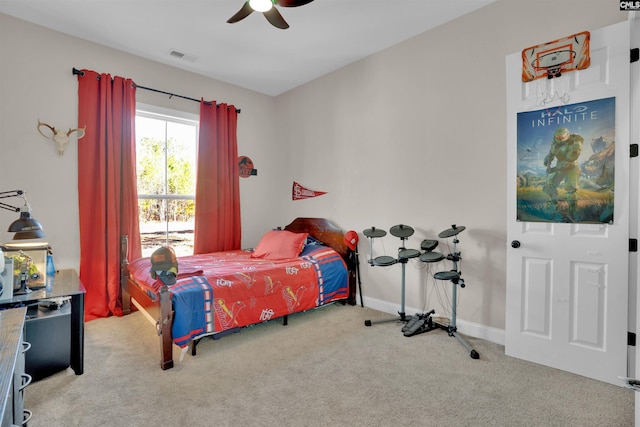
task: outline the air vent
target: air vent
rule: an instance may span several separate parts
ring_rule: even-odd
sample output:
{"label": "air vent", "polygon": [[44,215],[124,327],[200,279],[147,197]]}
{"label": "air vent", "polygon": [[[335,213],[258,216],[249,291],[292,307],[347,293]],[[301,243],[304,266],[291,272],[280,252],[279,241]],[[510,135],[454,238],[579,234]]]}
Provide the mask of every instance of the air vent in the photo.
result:
{"label": "air vent", "polygon": [[198,58],[194,55],[187,53],[174,49],[170,49],[169,51],[169,55],[174,58],[181,60],[185,60],[191,62],[195,62]]}
{"label": "air vent", "polygon": [[184,58],[185,54],[181,52],[174,50],[170,50],[169,54],[174,57],[181,59]]}

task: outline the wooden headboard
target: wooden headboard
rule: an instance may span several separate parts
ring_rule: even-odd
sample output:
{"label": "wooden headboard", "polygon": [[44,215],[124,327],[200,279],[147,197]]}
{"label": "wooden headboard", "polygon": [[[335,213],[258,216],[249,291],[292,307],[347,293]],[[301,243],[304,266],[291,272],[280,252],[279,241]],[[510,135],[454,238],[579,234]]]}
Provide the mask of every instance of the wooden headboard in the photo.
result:
{"label": "wooden headboard", "polygon": [[305,232],[327,245],[331,247],[339,253],[346,259],[348,253],[348,249],[344,241],[344,232],[338,227],[328,220],[323,218],[295,218],[290,224],[285,227],[285,230],[298,233]]}
{"label": "wooden headboard", "polygon": [[308,233],[325,244],[331,247],[342,256],[349,270],[349,294],[348,303],[352,305],[356,304],[355,294],[356,286],[356,280],[354,258],[350,252],[344,241],[344,232],[329,220],[322,218],[296,218],[290,224],[285,227],[285,230],[300,233]]}

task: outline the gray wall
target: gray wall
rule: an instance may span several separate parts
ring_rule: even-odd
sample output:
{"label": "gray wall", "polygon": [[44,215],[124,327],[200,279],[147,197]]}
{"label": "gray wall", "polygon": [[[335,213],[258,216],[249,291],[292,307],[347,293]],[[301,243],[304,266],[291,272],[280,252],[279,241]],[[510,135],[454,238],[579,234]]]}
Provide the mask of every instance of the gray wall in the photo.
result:
{"label": "gray wall", "polygon": [[[464,225],[468,229],[458,236],[463,257],[462,267],[467,286],[460,293],[458,316],[462,320],[504,330],[506,237],[506,179],[506,160],[505,56],[527,47],[586,30],[592,30],[627,19],[627,13],[618,11],[618,1],[563,1],[498,1],[477,11],[282,95],[276,100],[281,121],[278,132],[287,145],[289,172],[281,187],[294,179],[330,193],[312,201],[291,203],[294,215],[323,215],[334,218],[343,226],[360,231],[374,226],[388,230],[395,224],[409,224],[417,230],[406,245],[416,249],[423,238],[433,237],[453,224]],[[371,267],[363,263],[361,268],[364,296],[377,299],[368,303],[393,313],[400,301],[400,267]],[[423,265],[409,263],[407,267],[406,296],[408,310],[439,308],[437,289],[442,294],[442,284],[434,284]],[[394,255],[401,240],[389,236],[374,240],[374,255]],[[368,242],[360,242],[361,260],[368,256]],[[452,264],[444,262],[434,267],[436,271],[449,269]],[[441,240],[438,250],[448,253],[449,249]]]}
{"label": "gray wall", "polygon": [[[408,248],[418,248],[422,238],[432,238],[455,223],[468,227],[459,237],[466,288],[461,291],[457,318],[469,329],[504,330],[505,301],[506,217],[506,164],[505,56],[531,46],[585,30],[592,30],[628,19],[627,14],[618,10],[618,0],[581,0],[529,1],[499,0],[491,5],[276,97],[270,97],[70,37],[0,14],[0,147],[0,190],[26,189],[35,215],[43,224],[59,266],[77,268],[79,257],[77,221],[77,150],[74,142],[60,158],[53,147],[35,132],[38,118],[61,128],[77,126],[77,84],[70,68],[87,68],[133,78],[139,84],[190,96],[231,103],[242,109],[239,121],[239,154],[251,156],[259,176],[241,180],[244,247],[255,245],[264,231],[298,216],[323,216],[334,220],[341,228],[359,231],[362,285],[366,305],[394,313],[400,304],[400,267],[371,267],[366,264],[370,248],[361,231],[373,226],[387,230],[397,224],[408,224],[417,231],[406,243]],[[448,261],[435,265],[407,263],[406,311],[436,308],[440,313],[450,285],[434,284],[429,272],[450,269]],[[198,104],[138,91],[138,101],[198,113]],[[292,180],[328,194],[311,200],[291,201]],[[401,240],[389,235],[375,241],[373,255],[395,255]],[[0,210],[0,223],[9,224],[15,215]],[[447,241],[441,239],[439,251],[448,253]],[[2,227],[0,241],[11,239]]]}

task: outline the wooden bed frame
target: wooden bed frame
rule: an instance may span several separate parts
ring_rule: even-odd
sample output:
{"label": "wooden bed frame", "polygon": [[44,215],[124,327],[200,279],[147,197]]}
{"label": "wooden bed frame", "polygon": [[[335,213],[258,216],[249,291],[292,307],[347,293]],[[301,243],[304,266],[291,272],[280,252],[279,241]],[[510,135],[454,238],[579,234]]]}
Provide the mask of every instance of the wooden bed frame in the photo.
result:
{"label": "wooden bed frame", "polygon": [[[123,309],[125,315],[132,311],[132,305],[143,313],[156,327],[160,342],[160,365],[163,370],[173,368],[173,360],[172,356],[173,348],[172,330],[173,310],[168,286],[163,286],[158,294],[153,299],[130,279],[128,270],[127,251],[127,236],[123,236],[121,244],[121,286]],[[349,288],[348,297],[344,302],[352,305],[356,305],[356,277],[354,261],[344,241],[344,232],[338,227],[325,218],[297,218],[283,229],[290,231],[300,233],[306,232],[338,252],[344,260],[349,270]],[[213,337],[226,335],[226,331],[211,336]],[[286,326],[286,315],[284,323]]]}

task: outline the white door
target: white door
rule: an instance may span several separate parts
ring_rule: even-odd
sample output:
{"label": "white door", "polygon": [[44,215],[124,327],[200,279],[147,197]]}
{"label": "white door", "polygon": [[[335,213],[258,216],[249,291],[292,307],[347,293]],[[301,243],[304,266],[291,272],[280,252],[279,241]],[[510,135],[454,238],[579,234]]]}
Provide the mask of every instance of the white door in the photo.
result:
{"label": "white door", "polygon": [[[631,331],[640,331],[640,320],[637,315],[637,309],[640,305],[640,296],[637,291],[640,266],[640,260],[637,252],[631,252],[630,257],[630,299],[629,327]],[[638,190],[640,182],[639,158],[634,158],[630,166],[630,204],[631,208],[630,217],[630,235],[634,237],[638,236],[640,221],[639,211],[640,201],[640,195]],[[640,112],[640,62],[636,62],[631,66],[630,109],[630,117],[637,117]],[[631,24],[631,47],[637,49],[640,45],[640,17],[637,13],[633,13]],[[629,347],[630,366],[634,370],[628,374],[636,379],[640,374],[637,370],[640,366],[640,354],[635,347]],[[637,143],[640,139],[640,120],[631,120],[630,142]],[[635,392],[635,425],[640,427],[640,393]]]}
{"label": "white door", "polygon": [[[521,54],[507,56],[507,144],[508,164],[507,187],[507,293],[505,350],[508,355],[622,386],[621,376],[627,375],[627,350],[629,226],[629,79],[630,62],[629,22],[622,23],[591,32],[590,56],[591,64],[587,69],[570,72],[549,81],[536,80],[525,84],[521,80]],[[572,105],[615,97],[615,183],[613,223],[575,223],[517,221],[518,156],[524,155],[517,150],[518,113],[546,109],[556,113],[562,105]],[[546,143],[547,151],[535,152],[539,147],[531,147],[529,155],[538,156],[540,163],[547,153],[550,141],[541,141],[541,147]],[[541,91],[552,89],[549,100],[555,96],[555,100],[540,106]],[[592,141],[584,140],[584,147],[590,146]]]}

